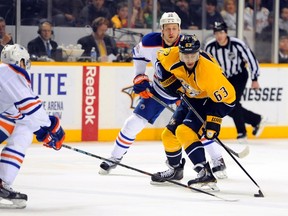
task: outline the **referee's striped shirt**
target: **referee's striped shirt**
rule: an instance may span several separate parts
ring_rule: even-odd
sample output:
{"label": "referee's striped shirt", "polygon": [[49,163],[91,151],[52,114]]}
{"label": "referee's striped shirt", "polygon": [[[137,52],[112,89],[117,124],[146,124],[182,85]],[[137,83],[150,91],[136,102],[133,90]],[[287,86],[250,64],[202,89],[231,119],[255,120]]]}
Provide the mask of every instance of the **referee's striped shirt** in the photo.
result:
{"label": "referee's striped shirt", "polygon": [[240,67],[244,65],[243,61],[247,62],[249,63],[249,67],[248,71],[251,70],[251,80],[256,81],[259,74],[259,64],[253,53],[247,45],[241,40],[237,38],[228,36],[228,43],[224,46],[220,46],[217,42],[215,38],[206,43],[205,51],[209,53],[215,57],[222,68],[227,78],[229,78],[242,72],[243,68]]}

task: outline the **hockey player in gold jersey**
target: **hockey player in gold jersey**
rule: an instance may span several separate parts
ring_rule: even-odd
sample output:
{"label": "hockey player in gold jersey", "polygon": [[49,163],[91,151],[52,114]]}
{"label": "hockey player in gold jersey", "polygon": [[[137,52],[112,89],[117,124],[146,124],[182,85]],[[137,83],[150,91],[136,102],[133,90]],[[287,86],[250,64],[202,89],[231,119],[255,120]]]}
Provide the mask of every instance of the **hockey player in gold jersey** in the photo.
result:
{"label": "hockey player in gold jersey", "polygon": [[203,135],[206,139],[213,140],[218,136],[220,131],[222,119],[225,116],[233,109],[235,100],[235,91],[233,87],[224,75],[220,66],[213,57],[200,49],[200,42],[195,35],[186,35],[181,40],[178,47],[173,47],[159,50],[158,55],[157,67],[159,75],[163,71],[172,73],[175,80],[170,80],[173,84],[159,81],[170,93],[180,91],[185,94],[185,96],[189,102],[205,121],[204,125],[183,100],[161,135],[167,159],[168,170],[156,173],[152,177],[152,182],[164,182],[165,180],[181,180],[183,177],[183,170],[185,162],[184,157],[181,164],[182,152],[182,147],[194,165],[194,169],[198,174],[197,178],[189,181],[187,185],[200,186],[208,186],[213,189],[217,188],[216,184],[217,180],[213,175],[211,171],[210,166],[205,157],[204,147],[200,140]]}

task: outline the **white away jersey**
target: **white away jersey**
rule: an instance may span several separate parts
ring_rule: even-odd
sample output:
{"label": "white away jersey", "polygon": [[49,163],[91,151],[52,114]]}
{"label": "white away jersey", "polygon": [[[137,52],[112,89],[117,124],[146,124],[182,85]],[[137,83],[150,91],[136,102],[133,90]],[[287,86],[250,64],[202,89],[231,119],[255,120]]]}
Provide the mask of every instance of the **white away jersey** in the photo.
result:
{"label": "white away jersey", "polygon": [[31,88],[30,81],[30,77],[26,70],[14,65],[10,65],[2,63],[0,66],[0,114],[8,118],[13,120],[20,121],[28,125],[32,132],[34,132],[41,128],[39,126],[50,126],[51,123],[48,116],[42,106],[41,101],[37,95],[35,95]]}
{"label": "white away jersey", "polygon": [[[161,36],[161,33],[155,32],[153,32],[148,34],[143,37],[142,41],[133,48],[133,60],[134,66],[135,76],[141,74],[145,74],[147,63],[151,62],[154,68],[155,72],[153,79],[153,87],[156,91],[157,93],[163,97],[172,100],[178,99],[168,94],[167,94],[159,83],[157,77],[157,72],[155,69],[155,65],[157,58],[157,53],[161,48],[165,48],[169,47],[164,42]],[[179,37],[173,45],[176,46],[178,45],[180,37]]]}

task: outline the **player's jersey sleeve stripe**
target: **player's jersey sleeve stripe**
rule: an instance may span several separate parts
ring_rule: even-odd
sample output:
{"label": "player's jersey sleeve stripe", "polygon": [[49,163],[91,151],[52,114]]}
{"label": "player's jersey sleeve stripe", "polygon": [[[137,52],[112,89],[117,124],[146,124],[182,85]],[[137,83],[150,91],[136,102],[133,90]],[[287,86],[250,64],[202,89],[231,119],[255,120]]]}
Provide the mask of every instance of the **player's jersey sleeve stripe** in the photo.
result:
{"label": "player's jersey sleeve stripe", "polygon": [[33,97],[25,98],[25,99],[15,103],[16,108],[23,114],[29,115],[30,114],[38,110],[42,105],[41,101],[37,95],[36,97],[32,98]]}
{"label": "player's jersey sleeve stripe", "polygon": [[41,100],[37,100],[37,101],[27,104],[26,106],[20,107],[19,108],[20,111],[24,111],[27,110],[32,107],[41,103]]}

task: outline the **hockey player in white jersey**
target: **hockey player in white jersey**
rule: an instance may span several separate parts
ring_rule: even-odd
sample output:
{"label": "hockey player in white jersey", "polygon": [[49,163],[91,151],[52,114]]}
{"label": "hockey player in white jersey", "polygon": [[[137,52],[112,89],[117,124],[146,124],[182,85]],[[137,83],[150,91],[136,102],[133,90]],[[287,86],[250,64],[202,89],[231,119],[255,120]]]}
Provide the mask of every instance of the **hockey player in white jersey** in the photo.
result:
{"label": "hockey player in white jersey", "polygon": [[[178,46],[181,37],[181,20],[176,12],[165,12],[160,19],[161,32],[153,32],[145,35],[140,43],[133,48],[133,58],[135,75],[133,88],[134,92],[140,95],[141,99],[137,105],[132,115],[127,118],[114,143],[114,147],[111,154],[110,161],[103,161],[100,165],[99,174],[108,174],[111,169],[115,168],[133,143],[136,137],[136,135],[142,131],[148,123],[153,124],[165,107],[150,97],[149,98],[149,92],[155,96],[168,105],[173,104],[179,99],[179,95],[169,93],[162,87],[163,83],[160,83],[157,71],[155,71],[151,87],[149,78],[145,73],[147,64],[151,62],[153,66],[156,61],[157,51],[163,48]],[[226,177],[225,169],[226,169],[218,144],[209,145],[214,142],[205,139],[203,142],[213,161],[215,166],[214,167],[223,179]],[[172,74],[167,74],[166,80],[164,85],[172,85],[176,79]],[[181,164],[182,171],[184,164]],[[148,94],[146,90],[150,89]],[[162,82],[163,82],[163,77],[161,77]]]}
{"label": "hockey player in white jersey", "polygon": [[26,194],[15,192],[11,187],[20,169],[24,159],[26,151],[32,142],[34,133],[38,142],[43,142],[45,146],[50,147],[56,150],[60,149],[65,137],[65,133],[60,124],[59,118],[52,116],[48,116],[42,105],[41,101],[38,96],[33,93],[31,86],[30,76],[26,70],[30,68],[30,59],[29,54],[23,46],[16,44],[12,45],[6,45],[1,52],[0,77],[0,144],[6,141],[6,144],[1,152],[0,163],[0,208],[26,208],[26,202],[28,198]]}

